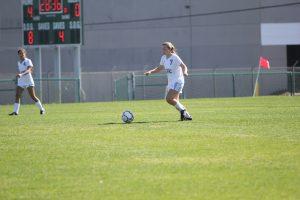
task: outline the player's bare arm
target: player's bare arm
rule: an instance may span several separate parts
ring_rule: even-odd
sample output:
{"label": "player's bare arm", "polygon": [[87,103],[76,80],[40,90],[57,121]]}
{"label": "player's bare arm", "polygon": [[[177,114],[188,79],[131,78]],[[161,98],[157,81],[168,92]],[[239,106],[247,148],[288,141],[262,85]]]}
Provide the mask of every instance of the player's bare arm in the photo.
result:
{"label": "player's bare arm", "polygon": [[181,64],[180,65],[180,66],[182,70],[184,76],[188,76],[188,71],[187,66],[183,63]]}
{"label": "player's bare arm", "polygon": [[32,73],[33,67],[34,66],[28,66],[27,70],[20,72],[22,73],[17,74],[17,78],[19,78],[30,73]]}
{"label": "player's bare arm", "polygon": [[155,68],[144,73],[144,75],[149,75],[154,73],[158,73],[162,71],[164,68],[164,66],[163,65],[159,65],[159,66]]}

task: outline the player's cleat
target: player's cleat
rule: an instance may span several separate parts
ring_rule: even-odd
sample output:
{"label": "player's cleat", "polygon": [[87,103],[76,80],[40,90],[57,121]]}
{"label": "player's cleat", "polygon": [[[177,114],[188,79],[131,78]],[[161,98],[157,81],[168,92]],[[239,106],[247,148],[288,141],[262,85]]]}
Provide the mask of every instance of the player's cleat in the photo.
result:
{"label": "player's cleat", "polygon": [[184,113],[185,120],[192,120],[192,116],[187,112]]}
{"label": "player's cleat", "polygon": [[45,114],[45,110],[40,110],[40,115],[44,115]]}
{"label": "player's cleat", "polygon": [[17,116],[19,114],[15,112],[13,112],[8,115],[10,116]]}
{"label": "player's cleat", "polygon": [[181,121],[190,120],[192,120],[192,116],[185,110],[183,110],[179,113],[181,113]]}

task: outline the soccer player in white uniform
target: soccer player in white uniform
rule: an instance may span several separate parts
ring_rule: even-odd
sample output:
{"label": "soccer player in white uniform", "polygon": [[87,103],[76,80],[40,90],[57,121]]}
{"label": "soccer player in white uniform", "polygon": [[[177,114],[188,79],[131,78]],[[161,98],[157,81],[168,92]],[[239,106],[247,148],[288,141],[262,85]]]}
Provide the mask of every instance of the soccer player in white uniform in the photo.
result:
{"label": "soccer player in white uniform", "polygon": [[25,49],[21,48],[19,49],[18,50],[18,55],[20,59],[18,63],[18,68],[19,72],[16,77],[17,77],[17,83],[15,101],[14,107],[14,111],[10,114],[11,116],[20,114],[19,113],[20,103],[21,96],[23,91],[27,88],[28,92],[30,96],[33,100],[38,108],[39,108],[40,112],[41,115],[45,113],[45,110],[40,101],[36,96],[35,94],[34,83],[32,76],[32,72],[33,66],[32,61],[26,57],[26,53]]}
{"label": "soccer player in white uniform", "polygon": [[166,101],[171,105],[175,107],[180,113],[180,117],[182,121],[185,120],[192,120],[192,118],[186,110],[186,109],[179,101],[180,93],[182,93],[182,90],[184,86],[184,76],[188,76],[188,71],[186,66],[180,58],[176,53],[176,50],[174,46],[171,42],[166,42],[162,44],[163,48],[162,50],[163,54],[159,66],[151,70],[144,73],[145,75],[149,75],[154,73],[158,73],[164,69],[166,70],[168,78]]}

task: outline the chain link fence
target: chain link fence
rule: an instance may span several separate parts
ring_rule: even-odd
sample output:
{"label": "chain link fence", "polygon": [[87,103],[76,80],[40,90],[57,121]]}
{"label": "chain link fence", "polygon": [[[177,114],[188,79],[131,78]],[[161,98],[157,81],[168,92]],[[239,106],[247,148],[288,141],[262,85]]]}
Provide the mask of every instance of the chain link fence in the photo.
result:
{"label": "chain link fence", "polygon": [[[43,103],[61,103],[80,102],[80,96],[79,85],[80,83],[78,79],[70,78],[64,78],[60,79],[52,78],[44,78],[42,79],[35,79],[36,92],[39,98],[42,99]],[[0,79],[0,104],[6,104],[14,102],[15,91],[16,85],[16,79]],[[28,103],[32,102],[27,92],[28,91],[24,91],[22,95],[22,103]]]}
{"label": "chain link fence", "polygon": [[[203,71],[202,72],[196,71],[191,71],[189,76],[185,78],[185,85],[182,96],[184,98],[207,98],[230,97],[241,97],[252,96],[254,90],[257,71],[235,70],[233,71],[221,69],[223,70]],[[132,73],[115,81],[115,94],[116,100],[128,100],[157,99],[161,99],[165,97],[165,90],[167,83],[167,78],[165,74],[159,74],[148,76],[143,75],[140,71],[136,73]],[[297,95],[300,91],[300,71],[299,69],[292,71],[290,70],[274,69],[272,70],[264,71],[260,73],[258,85],[258,95]]]}
{"label": "chain link fence", "polygon": [[[43,74],[43,78],[39,80],[35,78],[36,90],[38,95],[44,103],[60,103],[83,102],[111,101],[130,100],[157,99],[163,99],[165,96],[165,90],[167,83],[167,78],[165,73],[155,75],[147,76],[142,75],[145,70],[132,72],[124,71],[96,72],[83,72],[81,80],[74,78],[74,74],[70,73],[64,73],[62,79],[55,78],[53,74]],[[186,82],[182,96],[182,98],[244,97],[253,95],[257,69],[242,68],[228,69],[212,69],[190,70],[190,75],[186,78]],[[259,83],[259,95],[296,95],[300,93],[300,68],[290,69],[292,68],[273,68],[272,70],[264,71],[260,74]],[[14,102],[16,83],[11,77],[16,76],[13,74],[0,74],[0,104],[10,104]],[[31,103],[32,101],[25,91],[21,103]],[[42,92],[38,91],[41,87]]]}

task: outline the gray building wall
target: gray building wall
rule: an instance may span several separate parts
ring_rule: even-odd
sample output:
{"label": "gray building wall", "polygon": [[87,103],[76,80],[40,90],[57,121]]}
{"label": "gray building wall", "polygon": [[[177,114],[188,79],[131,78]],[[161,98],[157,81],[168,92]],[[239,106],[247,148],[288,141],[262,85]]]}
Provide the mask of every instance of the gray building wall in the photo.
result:
{"label": "gray building wall", "polygon": [[[201,13],[207,13],[289,3],[299,2],[299,0],[173,0],[83,0],[84,36],[84,44],[82,48],[82,63],[83,79],[82,83],[85,101],[114,100],[113,92],[115,79],[127,73],[117,71],[142,71],[158,64],[161,56],[161,43],[165,41],[171,41],[176,44],[178,52],[187,65],[193,70],[223,68],[239,68],[247,70],[257,66],[259,56],[267,56],[271,61],[272,67],[286,67],[287,63],[286,46],[261,46],[260,23],[273,23],[300,22],[300,5],[276,8],[222,14],[204,15],[193,17],[174,18],[161,20],[135,21],[141,19],[163,18],[172,16],[195,15]],[[16,71],[17,54],[16,56],[16,48],[22,45],[22,31],[21,0],[0,0],[4,6],[0,7],[0,78],[11,78]],[[43,64],[43,77],[53,76],[54,68],[54,49],[42,49]],[[62,71],[68,76],[72,76],[73,69],[72,48],[62,48]],[[207,91],[202,87],[198,87],[198,83],[196,79],[189,82],[190,88],[186,89],[188,97],[212,96],[212,90]],[[287,87],[286,77],[276,79],[280,85],[273,90]],[[4,96],[7,100],[1,97],[3,102],[10,102],[13,96],[13,91]],[[252,78],[247,86],[249,92],[238,96],[251,95]],[[228,85],[228,94],[223,93],[218,96],[232,96],[232,87]],[[28,56],[34,58],[33,52],[29,49]],[[67,86],[65,90],[72,91],[73,86]],[[49,90],[45,90],[43,95],[46,99]],[[102,82],[100,86],[95,84],[100,78]],[[110,72],[92,74],[88,72]],[[225,86],[222,81],[219,86]],[[223,87],[219,91],[226,91]],[[197,86],[199,91],[194,91]],[[263,94],[269,94],[265,90]],[[151,98],[157,98],[154,94]]]}
{"label": "gray building wall", "polygon": [[[147,65],[152,66],[158,64],[160,57],[160,44],[164,41],[171,41],[175,43],[183,60],[194,69],[216,67],[249,67],[257,65],[257,60],[260,55],[268,56],[272,61],[272,66],[286,66],[286,46],[261,47],[260,42],[260,24],[274,22],[300,22],[300,5],[293,6],[216,15],[201,16],[197,17],[126,23],[103,24],[103,22],[110,22],[176,16],[247,8],[295,2],[297,0],[230,0],[224,1],[214,0],[96,0],[84,0],[84,44],[82,48],[82,71],[143,70]],[[20,0],[7,1],[1,0],[4,6],[0,7],[0,45],[1,73],[15,72],[16,60],[15,48],[22,45],[21,20],[21,5]],[[53,50],[43,50],[43,72],[53,72]],[[72,71],[71,49],[63,49],[62,70],[66,72]],[[30,50],[28,56],[33,56]],[[185,6],[190,5],[190,9]]]}

